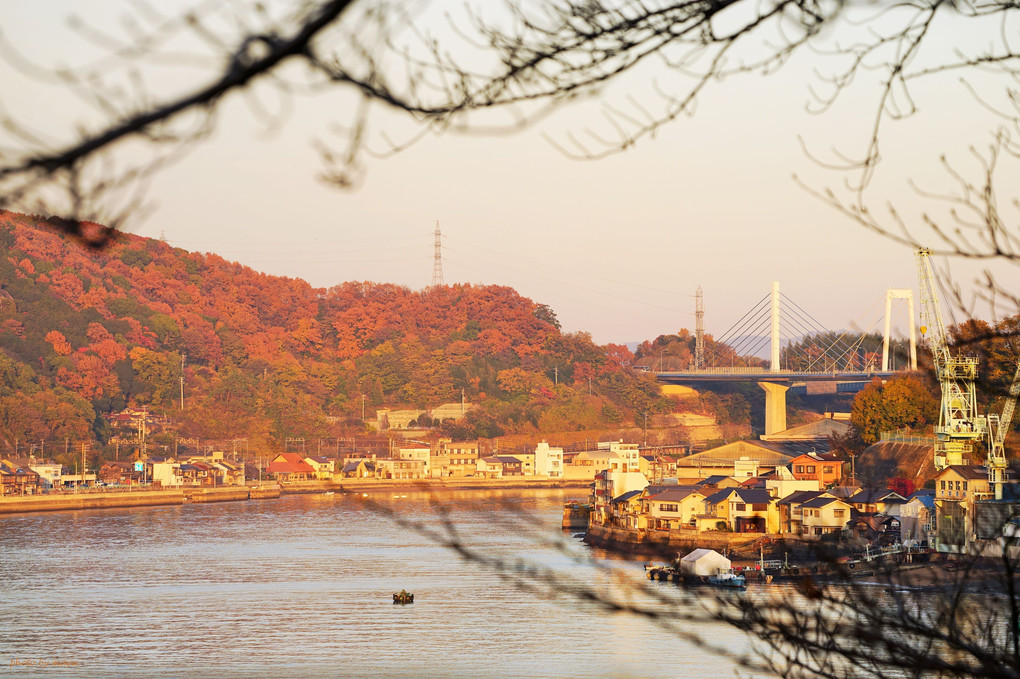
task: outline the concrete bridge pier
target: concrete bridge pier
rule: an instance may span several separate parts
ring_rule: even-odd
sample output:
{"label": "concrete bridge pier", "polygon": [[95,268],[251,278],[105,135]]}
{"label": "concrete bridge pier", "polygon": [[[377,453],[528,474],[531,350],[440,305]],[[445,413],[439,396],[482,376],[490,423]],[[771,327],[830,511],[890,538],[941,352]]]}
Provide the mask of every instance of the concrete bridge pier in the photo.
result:
{"label": "concrete bridge pier", "polygon": [[759,386],[765,391],[766,398],[765,419],[765,435],[768,436],[786,429],[786,396],[789,386],[772,382],[757,382]]}

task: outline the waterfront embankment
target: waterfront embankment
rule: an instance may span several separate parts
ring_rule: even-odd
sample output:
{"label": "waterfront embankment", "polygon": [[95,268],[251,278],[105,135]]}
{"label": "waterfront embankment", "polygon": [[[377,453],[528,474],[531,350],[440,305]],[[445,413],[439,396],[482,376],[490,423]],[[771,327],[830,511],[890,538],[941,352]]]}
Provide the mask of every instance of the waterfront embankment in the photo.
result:
{"label": "waterfront embankment", "polygon": [[[529,477],[525,476],[490,479],[473,477],[453,478],[405,479],[343,479],[340,483],[340,489],[345,492],[383,492],[395,490],[434,491],[470,490],[543,489],[576,489],[585,491],[579,495],[586,496],[591,484],[590,480],[570,480]],[[284,484],[284,493],[290,492],[286,483]]]}
{"label": "waterfront embankment", "polygon": [[638,555],[645,555],[663,559],[672,559],[679,553],[687,553],[697,548],[713,549],[722,553],[728,553],[748,549],[750,545],[763,537],[759,534],[713,532],[701,532],[690,530],[653,531],[593,525],[588,528],[585,539],[588,544],[615,552]]}
{"label": "waterfront embankment", "polygon": [[267,481],[258,486],[189,487],[163,490],[154,489],[121,491],[96,491],[77,493],[60,493],[0,498],[0,514],[86,509],[147,506],[252,500],[277,498],[283,495],[334,492],[368,493],[398,491],[415,491],[438,492],[457,490],[544,489],[575,488],[586,493],[589,482],[525,478],[503,479],[476,479],[469,477],[460,479],[345,479],[341,482],[321,480],[286,482]]}
{"label": "waterfront embankment", "polygon": [[135,490],[70,493],[59,493],[0,498],[0,514],[88,509],[123,508],[147,506],[178,505],[188,502],[201,503],[277,498],[281,496],[281,489],[274,481],[260,486],[233,486]]}
{"label": "waterfront embankment", "polygon": [[62,493],[0,498],[0,514],[12,513],[124,507],[130,507],[183,504],[185,500],[183,489],[167,490],[126,491],[120,492],[85,492],[74,494]]}

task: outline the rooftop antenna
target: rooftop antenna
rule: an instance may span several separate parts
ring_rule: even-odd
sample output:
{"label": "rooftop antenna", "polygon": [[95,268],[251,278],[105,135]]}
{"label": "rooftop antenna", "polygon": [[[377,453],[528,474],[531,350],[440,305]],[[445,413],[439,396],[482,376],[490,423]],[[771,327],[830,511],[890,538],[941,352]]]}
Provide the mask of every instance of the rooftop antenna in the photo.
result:
{"label": "rooftop antenna", "polygon": [[444,285],[444,281],[442,268],[441,241],[441,230],[437,219],[434,234],[434,257],[432,279],[432,287]]}

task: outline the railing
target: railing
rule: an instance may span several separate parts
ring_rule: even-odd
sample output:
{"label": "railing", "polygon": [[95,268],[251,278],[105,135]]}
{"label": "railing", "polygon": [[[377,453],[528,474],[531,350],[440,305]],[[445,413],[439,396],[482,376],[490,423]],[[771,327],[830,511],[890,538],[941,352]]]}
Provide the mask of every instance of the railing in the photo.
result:
{"label": "railing", "polygon": [[885,431],[880,433],[880,440],[885,441],[898,442],[933,446],[935,441],[934,436],[920,436],[906,430],[905,429]]}

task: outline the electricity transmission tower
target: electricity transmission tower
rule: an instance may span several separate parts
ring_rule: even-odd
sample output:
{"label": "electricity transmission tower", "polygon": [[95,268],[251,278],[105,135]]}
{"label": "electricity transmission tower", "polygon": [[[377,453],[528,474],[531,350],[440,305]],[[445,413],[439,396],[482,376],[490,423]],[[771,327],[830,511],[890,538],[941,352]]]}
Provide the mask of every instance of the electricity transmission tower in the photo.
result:
{"label": "electricity transmission tower", "polygon": [[696,322],[695,345],[695,353],[694,366],[695,370],[699,370],[704,369],[705,365],[704,338],[704,313],[703,292],[701,286],[699,285],[696,292]]}
{"label": "electricity transmission tower", "polygon": [[438,220],[437,219],[434,234],[434,257],[432,279],[432,287],[444,285],[444,281],[442,267],[441,242],[441,233]]}

